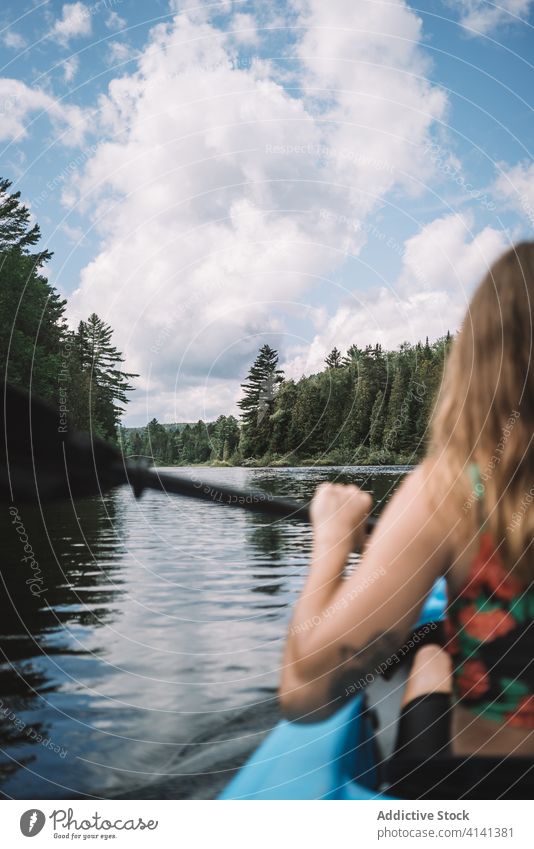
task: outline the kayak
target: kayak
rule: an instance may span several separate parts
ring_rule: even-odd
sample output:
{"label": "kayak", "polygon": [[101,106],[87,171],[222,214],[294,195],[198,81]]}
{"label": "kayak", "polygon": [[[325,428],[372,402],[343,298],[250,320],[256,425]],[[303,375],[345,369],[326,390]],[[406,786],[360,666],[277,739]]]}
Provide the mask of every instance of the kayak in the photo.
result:
{"label": "kayak", "polygon": [[[381,774],[380,765],[381,759],[375,733],[374,714],[367,708],[365,692],[356,696],[332,717],[317,723],[302,724],[281,720],[231,781],[219,798],[223,800],[251,799],[258,800],[301,800],[324,799],[349,800],[392,799],[380,792]],[[424,606],[417,628],[444,618],[446,601],[446,582],[442,577],[435,585]]]}

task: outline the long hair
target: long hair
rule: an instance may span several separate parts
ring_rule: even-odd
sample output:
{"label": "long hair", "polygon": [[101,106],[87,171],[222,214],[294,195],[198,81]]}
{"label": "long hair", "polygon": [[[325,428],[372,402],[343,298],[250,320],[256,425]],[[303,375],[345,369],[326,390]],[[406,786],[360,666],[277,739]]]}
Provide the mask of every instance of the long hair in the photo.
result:
{"label": "long hair", "polygon": [[453,342],[431,421],[430,453],[437,465],[431,484],[434,494],[444,501],[452,500],[465,516],[464,529],[473,534],[478,518],[476,494],[469,485],[468,468],[470,463],[477,462],[484,488],[484,504],[486,527],[491,533],[508,569],[529,582],[534,579],[534,443],[534,370],[532,363],[534,336],[534,242],[524,242],[506,252],[491,268],[476,290],[458,334]]}

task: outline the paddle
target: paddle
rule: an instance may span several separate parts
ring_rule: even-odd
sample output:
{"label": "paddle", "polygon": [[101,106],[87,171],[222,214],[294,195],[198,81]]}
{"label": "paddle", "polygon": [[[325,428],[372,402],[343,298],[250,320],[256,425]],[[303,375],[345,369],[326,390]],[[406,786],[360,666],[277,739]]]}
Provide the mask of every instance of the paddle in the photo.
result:
{"label": "paddle", "polygon": [[[188,475],[163,474],[147,466],[145,462],[127,460],[116,447],[80,431],[70,432],[58,412],[42,401],[7,384],[2,384],[3,411],[0,456],[0,500],[14,502],[40,502],[102,494],[111,488],[129,483],[138,498],[145,489],[149,489],[196,498],[282,518],[310,523],[309,506],[258,490],[244,490],[201,480],[193,471]],[[369,517],[368,530],[372,530],[376,520]]]}

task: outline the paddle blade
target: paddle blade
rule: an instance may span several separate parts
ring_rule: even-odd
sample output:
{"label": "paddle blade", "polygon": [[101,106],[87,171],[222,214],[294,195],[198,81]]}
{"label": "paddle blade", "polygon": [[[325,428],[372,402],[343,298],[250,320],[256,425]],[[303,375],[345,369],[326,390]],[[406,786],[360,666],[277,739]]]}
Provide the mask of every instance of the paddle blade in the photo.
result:
{"label": "paddle blade", "polygon": [[2,389],[2,417],[0,453],[0,499],[5,502],[49,501],[54,499],[73,498],[98,494],[125,481],[125,474],[120,453],[115,447],[81,432],[69,432],[68,427],[60,420],[58,411],[33,396],[7,384],[0,384]]}

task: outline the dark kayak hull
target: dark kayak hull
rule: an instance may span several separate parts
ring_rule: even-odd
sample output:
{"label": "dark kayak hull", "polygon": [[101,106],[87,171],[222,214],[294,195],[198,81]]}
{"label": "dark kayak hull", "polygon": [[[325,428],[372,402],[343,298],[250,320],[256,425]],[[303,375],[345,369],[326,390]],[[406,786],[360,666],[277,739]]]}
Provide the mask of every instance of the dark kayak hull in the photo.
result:
{"label": "dark kayak hull", "polygon": [[[233,779],[220,797],[224,799],[306,800],[317,799],[358,800],[391,798],[380,793],[380,759],[371,715],[366,707],[364,694],[359,694],[329,719],[318,723],[302,724],[281,721]],[[424,607],[418,625],[444,618],[446,599],[445,581],[441,580],[437,582]]]}

